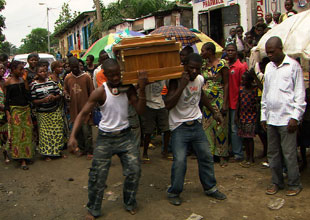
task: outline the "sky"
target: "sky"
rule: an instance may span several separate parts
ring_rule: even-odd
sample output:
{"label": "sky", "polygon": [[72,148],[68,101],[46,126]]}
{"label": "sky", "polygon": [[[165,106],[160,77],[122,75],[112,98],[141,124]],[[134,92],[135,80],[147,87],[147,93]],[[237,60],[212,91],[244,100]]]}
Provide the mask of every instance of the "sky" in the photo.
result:
{"label": "sky", "polygon": [[[61,8],[64,2],[69,3],[69,6],[72,11],[78,11],[82,12],[85,11],[94,10],[93,5],[93,0],[6,0],[6,4],[5,8],[1,13],[5,18],[6,29],[4,29],[4,33],[6,37],[6,40],[18,47],[22,44],[21,40],[27,36],[30,33],[32,29],[39,28],[47,28],[47,7],[50,8],[49,13],[49,29],[52,34],[54,30],[54,22],[58,19]],[[105,5],[106,5],[114,0],[103,0]],[[45,5],[39,5],[39,3],[45,3]]]}

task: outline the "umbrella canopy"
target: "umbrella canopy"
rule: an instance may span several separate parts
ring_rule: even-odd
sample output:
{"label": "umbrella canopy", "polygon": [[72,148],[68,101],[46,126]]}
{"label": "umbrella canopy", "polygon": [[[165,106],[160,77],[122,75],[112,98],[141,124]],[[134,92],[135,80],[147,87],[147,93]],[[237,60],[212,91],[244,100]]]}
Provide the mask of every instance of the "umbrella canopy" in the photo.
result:
{"label": "umbrella canopy", "polygon": [[106,45],[112,44],[114,41],[114,37],[115,33],[111,33],[107,35],[98,40],[91,45],[91,46],[85,53],[81,59],[85,62],[88,55],[93,55],[95,57],[94,62],[94,63],[98,63],[98,60],[100,51],[104,49]]}
{"label": "umbrella canopy", "polygon": [[212,42],[215,46],[216,48],[216,52],[217,54],[221,54],[223,50],[223,48],[217,43],[208,36],[202,32],[199,31],[195,29],[191,29],[191,31],[202,41],[193,45],[193,48],[195,52],[200,54],[201,53],[201,49],[204,44],[208,42]]}
{"label": "umbrella canopy", "polygon": [[175,37],[176,41],[177,41],[181,42],[183,46],[185,46],[189,45],[190,46],[196,43],[200,42],[200,39],[192,32],[187,28],[182,26],[161,26],[150,33],[151,35],[158,34],[164,35],[166,38],[170,39],[173,37]]}
{"label": "umbrella canopy", "polygon": [[283,43],[283,49],[284,53],[294,57],[300,57],[305,59],[310,60],[310,27],[309,23],[310,19],[310,9],[301,13],[295,15],[288,18],[278,25],[277,25],[270,30],[262,37],[257,46],[257,47],[252,49],[252,53],[257,53],[258,59],[260,59],[266,56],[265,49],[265,45],[268,39],[273,36],[277,36],[281,38]]}
{"label": "umbrella canopy", "polygon": [[[95,59],[94,58],[94,63],[98,63],[99,54],[101,50],[102,50],[108,45],[112,44],[115,40],[115,35],[120,34],[122,33],[122,31],[115,33],[111,33],[105,36],[98,40],[94,43],[91,46],[85,53],[81,59],[85,62],[88,55],[93,55]],[[126,34],[127,34],[130,36],[144,36],[144,34],[138,32],[130,31],[126,30]]]}

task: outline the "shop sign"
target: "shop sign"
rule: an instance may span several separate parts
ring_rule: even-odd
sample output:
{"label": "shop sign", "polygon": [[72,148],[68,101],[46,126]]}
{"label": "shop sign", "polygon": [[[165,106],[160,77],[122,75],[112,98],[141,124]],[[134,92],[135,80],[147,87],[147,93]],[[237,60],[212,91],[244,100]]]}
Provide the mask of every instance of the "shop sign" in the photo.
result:
{"label": "shop sign", "polygon": [[205,0],[203,3],[203,7],[208,7],[217,5],[222,4],[224,4],[224,0]]}
{"label": "shop sign", "polygon": [[262,0],[257,0],[257,16],[260,17],[264,17],[264,13],[263,9],[264,1]]}

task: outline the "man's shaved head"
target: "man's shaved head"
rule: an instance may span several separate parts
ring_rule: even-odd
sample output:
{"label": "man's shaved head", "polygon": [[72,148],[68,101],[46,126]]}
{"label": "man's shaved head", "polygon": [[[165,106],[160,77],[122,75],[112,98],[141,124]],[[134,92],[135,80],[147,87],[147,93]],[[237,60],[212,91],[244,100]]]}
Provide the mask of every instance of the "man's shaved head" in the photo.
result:
{"label": "man's shaved head", "polygon": [[275,36],[270,38],[269,38],[266,43],[266,46],[272,46],[272,45],[276,47],[277,48],[281,49],[282,51],[283,47],[282,41],[279,37]]}
{"label": "man's shaved head", "polygon": [[274,36],[274,37],[269,38],[267,42],[266,43],[265,47],[266,53],[269,59],[273,62],[278,66],[281,64],[285,56],[285,55],[283,52],[283,45],[281,39],[278,37]]}

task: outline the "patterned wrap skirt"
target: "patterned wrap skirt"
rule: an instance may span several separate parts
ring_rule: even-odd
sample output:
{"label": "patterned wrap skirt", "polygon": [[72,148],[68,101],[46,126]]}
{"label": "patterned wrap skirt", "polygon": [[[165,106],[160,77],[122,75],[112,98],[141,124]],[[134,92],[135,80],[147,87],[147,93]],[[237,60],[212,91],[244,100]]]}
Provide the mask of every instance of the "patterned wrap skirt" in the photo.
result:
{"label": "patterned wrap skirt", "polygon": [[50,156],[61,156],[61,152],[63,148],[64,144],[64,123],[61,110],[60,108],[57,108],[57,111],[45,113],[37,112],[38,127],[39,133],[39,152],[41,155]]}
{"label": "patterned wrap skirt", "polygon": [[9,124],[8,122],[8,127],[9,149],[12,159],[31,159],[34,155],[34,149],[32,141],[33,133],[33,126],[31,118],[31,112],[29,106],[10,106],[10,110],[11,120]]}
{"label": "patterned wrap skirt", "polygon": [[0,143],[1,141],[0,145],[1,144],[0,148],[1,148],[6,151],[8,146],[7,147],[8,131],[8,124],[6,123],[2,124],[4,123],[1,124],[0,122]]}

